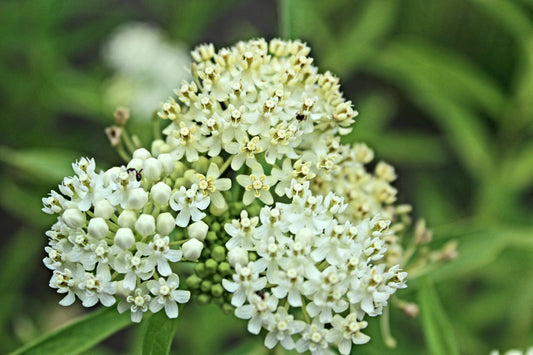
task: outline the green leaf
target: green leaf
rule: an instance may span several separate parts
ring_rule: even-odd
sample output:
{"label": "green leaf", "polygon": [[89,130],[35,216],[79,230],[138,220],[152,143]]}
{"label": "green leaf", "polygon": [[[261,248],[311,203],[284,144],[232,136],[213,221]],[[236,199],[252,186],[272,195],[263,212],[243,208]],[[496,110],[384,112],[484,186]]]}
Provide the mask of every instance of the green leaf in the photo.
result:
{"label": "green leaf", "polygon": [[42,206],[41,197],[45,196],[35,189],[29,188],[23,188],[6,178],[0,178],[0,206],[15,217],[27,224],[35,227],[41,229],[48,225],[52,224],[54,220],[53,217],[48,215],[41,211]]}
{"label": "green leaf", "polygon": [[324,53],[324,67],[332,70],[339,75],[346,75],[353,71],[359,63],[373,56],[376,42],[380,40],[391,28],[394,23],[398,7],[396,2],[376,1],[369,1],[359,16],[354,18],[353,22],[347,25],[347,32],[335,37],[340,39],[331,42],[329,47]]}
{"label": "green leaf", "polygon": [[178,319],[170,319],[163,310],[154,314],[148,319],[143,337],[142,352],[143,355],[159,355],[168,354],[175,334],[178,321]]}
{"label": "green leaf", "polygon": [[126,327],[131,324],[129,313],[119,314],[114,306],[113,308],[104,308],[94,312],[30,343],[16,350],[12,355],[24,354],[25,355],[40,355],[44,354],[65,355],[72,355],[79,354],[91,348],[116,332]]}
{"label": "green leaf", "polygon": [[17,150],[6,147],[0,147],[0,160],[11,166],[24,172],[29,177],[37,179],[40,181],[57,183],[64,177],[73,174],[71,164],[79,155],[74,152],[60,149],[48,148]]}
{"label": "green leaf", "polygon": [[440,355],[451,355],[459,353],[457,344],[455,338],[454,330],[441,304],[433,284],[426,276],[420,280],[419,291],[420,314],[425,338],[431,354]]}
{"label": "green leaf", "polygon": [[531,22],[527,15],[527,11],[521,6],[512,1],[506,0],[471,0],[471,2],[475,4],[483,10],[496,21],[500,23],[500,25],[517,39],[521,40],[528,37],[533,29]]}
{"label": "green leaf", "polygon": [[450,145],[464,166],[474,178],[480,180],[490,178],[492,172],[494,155],[491,150],[490,136],[486,127],[480,117],[443,94],[443,87],[424,72],[417,69],[422,61],[416,61],[409,55],[405,55],[405,50],[400,47],[393,45],[383,52],[379,58],[371,63],[370,69],[376,74],[387,78],[395,82],[406,90],[414,102],[427,111],[430,115],[446,134]]}

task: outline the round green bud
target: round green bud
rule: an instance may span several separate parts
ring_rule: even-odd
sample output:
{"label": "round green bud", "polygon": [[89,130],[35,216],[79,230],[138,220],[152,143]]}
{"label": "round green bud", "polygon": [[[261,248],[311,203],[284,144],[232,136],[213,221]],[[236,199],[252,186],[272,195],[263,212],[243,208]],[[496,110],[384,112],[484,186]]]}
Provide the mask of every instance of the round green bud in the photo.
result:
{"label": "round green bud", "polygon": [[217,273],[213,275],[212,278],[213,283],[221,283],[222,281],[222,276],[219,274]]}
{"label": "round green bud", "polygon": [[211,256],[215,261],[220,262],[224,261],[226,258],[226,249],[222,246],[218,245],[214,247],[211,253]]}
{"label": "round green bud", "polygon": [[227,303],[224,303],[221,308],[222,308],[222,311],[226,314],[232,314],[234,312],[234,308],[231,304]]}
{"label": "round green bud", "polygon": [[212,285],[211,281],[205,280],[201,282],[200,288],[202,292],[210,292]]}
{"label": "round green bud", "polygon": [[206,237],[209,242],[213,242],[217,240],[217,235],[214,231],[210,231],[207,233],[207,237]]}
{"label": "round green bud", "polygon": [[174,187],[175,189],[179,189],[182,186],[186,186],[187,184],[187,180],[185,178],[181,177],[175,180]]}
{"label": "round green bud", "polygon": [[211,231],[218,232],[221,230],[221,226],[220,223],[216,222],[214,222],[210,227]]}
{"label": "round green bud", "polygon": [[224,304],[225,302],[224,298],[222,297],[213,297],[212,302],[220,306]]}
{"label": "round green bud", "polygon": [[213,296],[218,298],[219,297],[223,300],[222,296],[224,292],[224,289],[221,284],[216,284],[211,287],[211,292]]}
{"label": "round green bud", "polygon": [[226,276],[230,274],[232,271],[232,269],[228,262],[222,262],[218,265],[218,270],[219,272],[222,276]]}
{"label": "round green bud", "polygon": [[191,289],[195,289],[199,288],[202,281],[202,279],[197,276],[198,275],[193,274],[186,279],[186,283],[187,287]]}
{"label": "round green bud", "polygon": [[206,271],[210,274],[214,274],[217,270],[218,263],[214,260],[212,259],[208,259],[205,263]]}
{"label": "round green bud", "polygon": [[206,294],[202,294],[198,296],[197,300],[200,305],[205,305],[210,303],[211,299],[211,295]]}
{"label": "round green bud", "polygon": [[197,275],[201,278],[205,278],[208,274],[206,269],[206,265],[203,263],[199,263],[195,266],[194,270]]}
{"label": "round green bud", "polygon": [[253,252],[249,252],[249,261],[256,261],[257,259],[257,254]]}

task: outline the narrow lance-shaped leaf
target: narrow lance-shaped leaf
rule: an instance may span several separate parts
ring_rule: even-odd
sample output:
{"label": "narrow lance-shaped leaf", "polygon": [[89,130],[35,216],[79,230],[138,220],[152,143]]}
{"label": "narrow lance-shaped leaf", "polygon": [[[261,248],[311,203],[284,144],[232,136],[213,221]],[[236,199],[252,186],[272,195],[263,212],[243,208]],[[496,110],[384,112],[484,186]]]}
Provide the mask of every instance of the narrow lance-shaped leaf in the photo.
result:
{"label": "narrow lance-shaped leaf", "polygon": [[163,310],[154,314],[147,320],[143,337],[142,352],[143,355],[164,355],[168,354],[175,334],[178,321],[178,319],[170,319]]}
{"label": "narrow lance-shaped leaf", "polygon": [[436,291],[431,281],[426,276],[420,280],[419,295],[419,300],[421,311],[422,328],[431,354],[438,355],[451,355],[458,354],[458,349],[454,334],[454,330],[441,304]]}
{"label": "narrow lance-shaped leaf", "polygon": [[45,335],[15,351],[12,355],[22,354],[27,355],[51,354],[58,355],[72,355],[79,354],[91,348],[113,334],[131,324],[129,313],[119,314],[113,306],[112,308],[105,308],[94,312],[49,334]]}

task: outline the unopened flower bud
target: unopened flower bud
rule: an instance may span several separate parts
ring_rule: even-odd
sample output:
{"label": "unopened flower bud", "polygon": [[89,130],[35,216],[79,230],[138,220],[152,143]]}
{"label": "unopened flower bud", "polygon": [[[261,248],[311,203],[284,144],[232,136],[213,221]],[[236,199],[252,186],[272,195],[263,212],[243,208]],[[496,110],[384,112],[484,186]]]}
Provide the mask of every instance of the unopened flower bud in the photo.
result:
{"label": "unopened flower bud", "polygon": [[224,292],[223,286],[220,284],[216,284],[211,287],[211,292],[214,297],[221,297]]}
{"label": "unopened flower bud", "polygon": [[203,249],[203,243],[200,241],[196,239],[192,238],[183,244],[182,248],[183,256],[185,259],[192,260],[197,260],[200,256]]}
{"label": "unopened flower bud", "polygon": [[143,160],[136,158],[135,158],[131,160],[130,161],[127,166],[128,169],[134,169],[138,171],[141,171],[139,170],[143,169]]}
{"label": "unopened flower bud", "polygon": [[140,215],[135,224],[135,229],[143,236],[147,236],[155,233],[155,220],[153,216],[148,214],[144,214]]}
{"label": "unopened flower bud", "polygon": [[104,199],[99,201],[94,204],[94,216],[96,217],[100,217],[104,219],[110,219],[113,214],[114,214],[115,210],[115,209],[107,199]]}
{"label": "unopened flower bud", "polygon": [[140,148],[133,152],[133,158],[135,159],[139,159],[143,161],[151,157],[151,156],[150,152],[146,149],[144,148]]}
{"label": "unopened flower bud", "polygon": [[217,268],[218,265],[216,261],[212,259],[208,259],[205,263],[206,267],[206,271],[210,274],[214,274],[216,272]]}
{"label": "unopened flower bud", "polygon": [[197,222],[192,223],[187,229],[190,238],[192,238],[197,239],[201,241],[205,240],[206,237],[209,229],[209,227],[205,222],[201,221],[197,221]]}
{"label": "unopened flower bud", "polygon": [[176,224],[176,220],[174,216],[167,212],[163,213],[161,213],[157,218],[157,232],[161,235],[166,236],[170,234],[174,229]]}
{"label": "unopened flower bud", "polygon": [[168,175],[172,173],[174,169],[176,163],[176,159],[174,158],[169,154],[167,153],[163,153],[165,154],[160,154],[157,159],[161,164],[165,174]]}
{"label": "unopened flower bud", "polygon": [[115,234],[114,243],[115,244],[121,248],[125,250],[127,250],[131,248],[135,243],[135,238],[131,229],[129,228],[119,228]]}
{"label": "unopened flower bud", "polygon": [[152,157],[145,160],[143,169],[143,173],[146,178],[150,180],[155,181],[159,179],[161,175],[162,169],[162,165],[160,161],[157,159]]}
{"label": "unopened flower bud", "polygon": [[117,125],[121,126],[125,125],[130,116],[130,112],[129,108],[125,107],[118,107],[114,113],[114,115],[115,121]]}
{"label": "unopened flower bud", "polygon": [[168,204],[172,189],[166,184],[162,182],[159,182],[153,186],[150,191],[152,199],[156,205],[163,205]]}
{"label": "unopened flower bud", "polygon": [[86,217],[84,213],[77,209],[72,208],[70,209],[65,210],[62,216],[63,222],[69,227],[74,229],[79,228],[84,226],[86,222]]}
{"label": "unopened flower bud", "polygon": [[244,249],[240,247],[235,247],[228,252],[228,260],[230,265],[234,267],[238,264],[243,265],[249,264],[248,263],[248,252]]}
{"label": "unopened flower bud", "polygon": [[145,191],[141,188],[136,188],[131,190],[127,191],[126,196],[126,201],[125,208],[138,210],[136,209],[142,209],[147,202],[148,200],[148,192]]}
{"label": "unopened flower bud", "polygon": [[225,260],[226,256],[226,251],[224,247],[220,245],[218,245],[214,247],[211,253],[212,258],[216,261],[219,262],[221,262]]}
{"label": "unopened flower bud", "polygon": [[100,239],[104,238],[108,233],[109,232],[109,228],[107,224],[103,218],[97,217],[96,218],[92,218],[89,222],[88,227],[88,233],[95,238]]}
{"label": "unopened flower bud", "polygon": [[125,210],[119,215],[118,220],[118,224],[120,227],[127,228],[134,228],[137,220],[137,214],[135,211],[129,210]]}

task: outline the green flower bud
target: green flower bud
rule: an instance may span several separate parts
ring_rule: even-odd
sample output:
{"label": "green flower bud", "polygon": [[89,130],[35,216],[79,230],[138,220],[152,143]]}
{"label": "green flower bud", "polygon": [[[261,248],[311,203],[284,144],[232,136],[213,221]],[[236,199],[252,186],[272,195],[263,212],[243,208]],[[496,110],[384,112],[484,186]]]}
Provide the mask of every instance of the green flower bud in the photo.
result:
{"label": "green flower bud", "polygon": [[224,298],[222,297],[215,297],[212,299],[213,303],[214,303],[220,306],[224,304],[225,302]]}
{"label": "green flower bud", "polygon": [[202,281],[202,279],[196,275],[194,274],[193,274],[186,279],[186,284],[189,289],[197,289],[199,288]]}
{"label": "green flower bud", "polygon": [[210,226],[211,231],[215,232],[219,232],[221,230],[221,226],[220,223],[216,222],[215,221],[212,225],[211,223],[211,228]]}
{"label": "green flower bud", "polygon": [[218,298],[219,297],[223,300],[224,299],[219,296],[223,296],[224,290],[221,284],[216,284],[211,287],[211,292],[213,296]]}
{"label": "green flower bud", "polygon": [[204,174],[206,174],[209,166],[210,164],[210,162],[206,157],[202,156],[201,155],[196,163],[196,168],[197,172]]}
{"label": "green flower bud", "polygon": [[224,261],[226,258],[226,252],[225,254],[226,249],[222,246],[218,245],[214,247],[211,253],[211,256],[215,261],[220,262]]}
{"label": "green flower bud", "polygon": [[197,275],[201,278],[204,278],[209,275],[206,269],[206,265],[203,263],[199,263],[195,266],[194,270]]}
{"label": "green flower bud", "polygon": [[214,260],[212,259],[208,259],[205,263],[205,267],[207,272],[210,274],[214,274],[217,270],[218,263]]}
{"label": "green flower bud", "polygon": [[171,175],[171,178],[175,180],[176,179],[183,176],[186,167],[183,163],[178,161],[175,164],[174,170]]}
{"label": "green flower bud", "polygon": [[232,269],[228,262],[221,262],[218,267],[218,270],[222,276],[226,276],[232,273]]}
{"label": "green flower bud", "polygon": [[217,273],[212,276],[212,279],[213,283],[221,283],[222,281],[222,277],[221,275]]}
{"label": "green flower bud", "polygon": [[228,314],[232,314],[234,312],[234,308],[231,304],[227,303],[224,303],[221,308],[224,313],[230,315]]}
{"label": "green flower bud", "polygon": [[210,303],[211,299],[211,295],[206,294],[202,294],[198,296],[197,301],[200,305],[205,305]]}
{"label": "green flower bud", "polygon": [[200,286],[201,291],[204,292],[210,292],[212,286],[212,282],[207,280],[203,280]]}
{"label": "green flower bud", "polygon": [[213,242],[217,240],[217,234],[213,231],[209,231],[206,238],[209,242]]}

